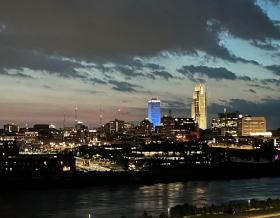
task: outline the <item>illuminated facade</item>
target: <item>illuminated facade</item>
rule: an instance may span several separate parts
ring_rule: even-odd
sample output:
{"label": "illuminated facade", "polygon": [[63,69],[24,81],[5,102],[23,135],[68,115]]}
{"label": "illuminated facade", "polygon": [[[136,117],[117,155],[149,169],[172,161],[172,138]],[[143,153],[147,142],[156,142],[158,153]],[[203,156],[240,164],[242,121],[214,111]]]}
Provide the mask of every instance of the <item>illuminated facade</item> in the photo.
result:
{"label": "illuminated facade", "polygon": [[237,136],[241,127],[242,113],[241,115],[238,111],[236,112],[231,112],[219,113],[217,118],[213,118],[212,121],[212,132],[217,136],[227,136],[225,135]]}
{"label": "illuminated facade", "polygon": [[75,161],[74,155],[70,153],[50,154],[40,154],[24,155],[19,153],[20,148],[16,141],[0,141],[0,175],[34,175],[38,176],[39,175],[46,175],[56,173],[61,173],[65,171],[70,171],[74,172],[76,170]]}
{"label": "illuminated facade", "polygon": [[204,84],[196,84],[195,87],[193,94],[192,101],[192,109],[191,111],[192,117],[197,123],[199,128],[202,129],[206,129],[207,127],[207,114],[206,107],[207,109],[206,100],[206,93]]}
{"label": "illuminated facade", "polygon": [[154,130],[155,128],[155,127],[160,125],[161,119],[160,102],[160,100],[156,99],[152,99],[148,101],[148,120],[152,123],[153,127]]}
{"label": "illuminated facade", "polygon": [[13,123],[8,123],[10,124],[5,124],[4,127],[4,131],[7,133],[15,133],[19,132],[19,126]]}
{"label": "illuminated facade", "polygon": [[259,117],[247,116],[242,118],[242,136],[246,136],[259,135],[257,134],[261,135],[265,133],[266,133],[266,118],[264,117]]}

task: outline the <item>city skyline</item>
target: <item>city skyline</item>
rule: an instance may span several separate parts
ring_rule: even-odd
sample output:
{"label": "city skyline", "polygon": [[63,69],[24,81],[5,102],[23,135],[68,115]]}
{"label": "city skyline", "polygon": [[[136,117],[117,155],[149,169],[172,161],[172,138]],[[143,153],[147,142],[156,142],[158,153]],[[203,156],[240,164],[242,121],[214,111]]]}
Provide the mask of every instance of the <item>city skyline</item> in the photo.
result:
{"label": "city skyline", "polygon": [[[201,83],[196,83],[193,89],[192,98],[191,116],[185,116],[185,113],[183,119],[193,119],[197,124],[199,128],[204,130],[213,128],[213,121],[216,120],[216,116],[212,117],[212,121],[208,119],[207,112],[207,93],[206,89],[205,84]],[[163,125],[161,118],[168,117],[179,118],[178,114],[173,114],[171,108],[167,111],[165,107],[164,113],[162,113],[161,100],[157,98],[151,98],[148,102],[146,110],[147,112],[146,117],[142,117],[141,119],[148,120],[152,125],[154,131],[158,125],[159,126]],[[80,119],[78,119],[78,106],[76,105],[74,109],[74,121],[71,116],[69,121],[67,123],[66,114],[63,114],[62,126],[60,125],[56,126],[59,128],[65,129],[65,127],[74,127],[78,124],[84,125],[84,122]],[[103,124],[103,111],[100,104],[99,119],[99,124],[94,124],[86,123],[86,126],[95,128],[104,127],[104,125],[118,120],[121,121],[121,108],[117,108],[116,116],[111,120],[107,120]],[[12,121],[3,122],[4,130],[5,126],[14,125],[18,127],[23,127],[29,128],[39,123],[33,123],[27,122],[23,124],[22,122],[17,123]],[[130,123],[136,125],[140,125],[141,120],[123,120],[122,122]],[[241,116],[250,117],[253,115],[242,113],[239,114],[238,110],[236,111],[230,111],[230,116],[237,113]],[[218,113],[217,116],[226,116],[227,112],[227,108],[225,106],[223,109],[223,113]],[[50,120],[46,124],[54,127],[51,128],[57,128]],[[266,120],[265,116],[262,118]]]}
{"label": "city skyline", "polygon": [[191,97],[194,84],[201,82],[206,83],[208,96],[208,121],[225,107],[230,111],[238,110],[252,115],[257,114],[267,117],[268,128],[280,127],[279,107],[280,59],[279,51],[280,45],[280,6],[277,0],[251,0],[203,1],[198,0],[182,1],[156,1],[154,5],[149,1],[126,1],[119,2],[108,0],[103,2],[91,1],[64,1],[60,4],[55,1],[49,1],[41,4],[33,0],[27,0],[16,5],[10,1],[4,1],[0,10],[0,82],[0,124],[11,121],[23,124],[28,123],[52,123],[62,127],[65,113],[67,126],[74,121],[74,107],[78,106],[79,119],[90,125],[99,125],[100,106],[104,122],[115,119],[121,107],[121,118],[125,120],[142,120],[146,115],[146,102],[155,95],[161,100],[164,115],[170,108],[176,116],[191,117]]}
{"label": "city skyline", "polygon": [[4,189],[0,209],[0,218],[24,217],[33,218],[68,218],[95,217],[102,218],[133,217],[137,218],[224,217],[280,217],[280,99],[280,0],[58,0],[0,0],[0,188]]}
{"label": "city skyline", "polygon": [[[158,123],[152,127],[154,128],[160,124],[162,116],[168,116],[172,114],[173,117],[180,117],[193,118],[201,129],[211,128],[211,119],[215,117],[218,114],[223,112],[219,110],[217,114],[212,114],[211,118],[208,117],[207,108],[207,97],[205,84],[198,83],[193,86],[192,100],[190,98],[191,104],[190,112],[187,107],[182,113],[177,113],[175,108],[175,115],[172,110],[172,107],[168,108],[161,108],[161,100],[155,98],[151,98],[148,102],[148,107],[145,108],[146,116],[140,117],[139,120],[130,120],[122,119],[125,121],[139,124],[143,119],[148,119],[152,123],[153,118]],[[108,117],[104,119],[103,113],[106,108],[101,108],[101,104],[97,115],[99,119],[99,123],[96,123],[89,121],[84,122],[84,120],[79,118],[85,115],[80,116],[77,104],[73,109],[73,115],[67,115],[64,113],[60,122],[56,123],[49,120],[45,121],[46,124],[57,126],[58,128],[75,126],[78,123],[84,123],[90,127],[97,128],[105,123],[110,122],[115,119],[119,119],[122,114],[123,110],[119,107],[115,107],[115,114],[112,115],[111,118]],[[14,120],[0,120],[0,124],[4,125],[7,124],[15,124],[20,126],[29,128],[38,123],[42,124],[44,122],[32,122],[29,120],[21,120],[17,122]],[[250,114],[242,112],[244,115],[263,115],[261,114],[255,114],[257,113]],[[227,109],[228,109],[225,105],[222,109],[224,114]],[[240,110],[237,108],[234,108],[230,111],[233,112]],[[195,108],[199,106],[200,110],[196,111]],[[199,118],[201,114],[204,117]],[[154,109],[152,106],[155,102]],[[201,112],[201,109],[206,110]],[[202,97],[198,96],[202,95]],[[151,112],[154,111],[154,113]]]}

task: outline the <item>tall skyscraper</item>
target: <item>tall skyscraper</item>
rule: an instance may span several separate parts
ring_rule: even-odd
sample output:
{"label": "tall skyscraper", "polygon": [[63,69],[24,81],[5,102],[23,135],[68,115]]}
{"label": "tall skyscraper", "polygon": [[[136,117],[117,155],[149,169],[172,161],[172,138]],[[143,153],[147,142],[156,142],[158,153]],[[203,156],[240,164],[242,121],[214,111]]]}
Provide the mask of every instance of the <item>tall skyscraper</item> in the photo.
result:
{"label": "tall skyscraper", "polygon": [[148,101],[148,119],[153,125],[153,129],[155,129],[155,127],[160,125],[161,119],[160,102],[160,100],[154,98]]}
{"label": "tall skyscraper", "polygon": [[193,94],[192,101],[192,108],[191,112],[192,114],[192,118],[198,123],[198,127],[202,129],[206,129],[207,127],[207,112],[206,97],[206,93],[204,84],[196,84],[195,87]]}

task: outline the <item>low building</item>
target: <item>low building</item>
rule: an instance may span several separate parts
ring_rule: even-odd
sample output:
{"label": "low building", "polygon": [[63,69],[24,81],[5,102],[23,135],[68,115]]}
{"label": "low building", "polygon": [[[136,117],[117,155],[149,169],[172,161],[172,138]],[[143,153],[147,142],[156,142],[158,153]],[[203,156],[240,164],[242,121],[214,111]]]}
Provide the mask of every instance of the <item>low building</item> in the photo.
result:
{"label": "low building", "polygon": [[250,136],[261,135],[265,134],[267,130],[266,123],[266,118],[264,117],[258,116],[260,117],[252,116],[244,116],[242,119],[242,125],[241,132],[241,136]]}
{"label": "low building", "polygon": [[4,132],[7,133],[18,133],[19,131],[19,126],[17,124],[11,123],[7,123],[9,124],[5,124],[4,127]]}
{"label": "low building", "polygon": [[0,174],[14,174],[18,175],[37,174],[41,175],[68,172],[75,172],[75,159],[73,155],[69,154],[33,154],[31,155],[26,155],[10,156],[0,157]]}
{"label": "low building", "polygon": [[44,124],[35,124],[33,128],[36,133],[37,131],[38,135],[38,140],[39,140],[45,143],[54,142],[61,142],[63,138],[63,135],[61,131],[56,129],[54,125]]}
{"label": "low building", "polygon": [[162,122],[160,126],[156,127],[156,132],[165,138],[170,140],[174,140],[178,142],[185,142],[191,140],[200,138],[199,137],[198,132],[198,128],[197,124],[193,118],[177,117],[173,117],[169,115],[170,116],[166,116],[162,117]]}
{"label": "low building", "polygon": [[135,133],[136,135],[147,136],[151,135],[153,126],[151,122],[146,118],[147,119],[142,120],[139,125],[138,124],[135,128]]}
{"label": "low building", "polygon": [[39,154],[23,155],[19,154],[19,146],[16,141],[0,141],[0,175],[25,175],[32,174],[41,175],[68,172],[73,172],[76,170],[75,165],[75,159],[72,153],[58,154]]}
{"label": "low building", "polygon": [[14,141],[10,141],[6,140],[4,141],[0,141],[0,157],[15,156],[19,155],[19,148],[18,144]]}

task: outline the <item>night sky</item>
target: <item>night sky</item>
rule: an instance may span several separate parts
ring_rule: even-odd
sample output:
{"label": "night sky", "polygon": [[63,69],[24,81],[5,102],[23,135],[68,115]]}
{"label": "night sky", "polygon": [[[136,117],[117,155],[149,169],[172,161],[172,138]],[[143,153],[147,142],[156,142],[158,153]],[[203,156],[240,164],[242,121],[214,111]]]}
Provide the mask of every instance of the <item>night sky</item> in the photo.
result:
{"label": "night sky", "polygon": [[[0,0],[0,124],[11,121],[21,124],[50,123],[62,126],[64,112],[69,126],[74,124],[74,107],[78,105],[78,118],[91,127],[99,124],[99,114],[101,109],[104,122],[117,118],[134,121],[141,120],[147,116],[147,101],[154,96],[162,100],[163,115],[170,108],[175,116],[190,116],[191,95],[195,83],[202,82],[206,84],[208,95],[208,109],[209,119],[226,107],[228,111],[237,110],[249,114],[266,116],[270,128],[280,128],[280,0],[274,0],[98,0],[20,0]],[[119,107],[122,112],[117,112]]]}

